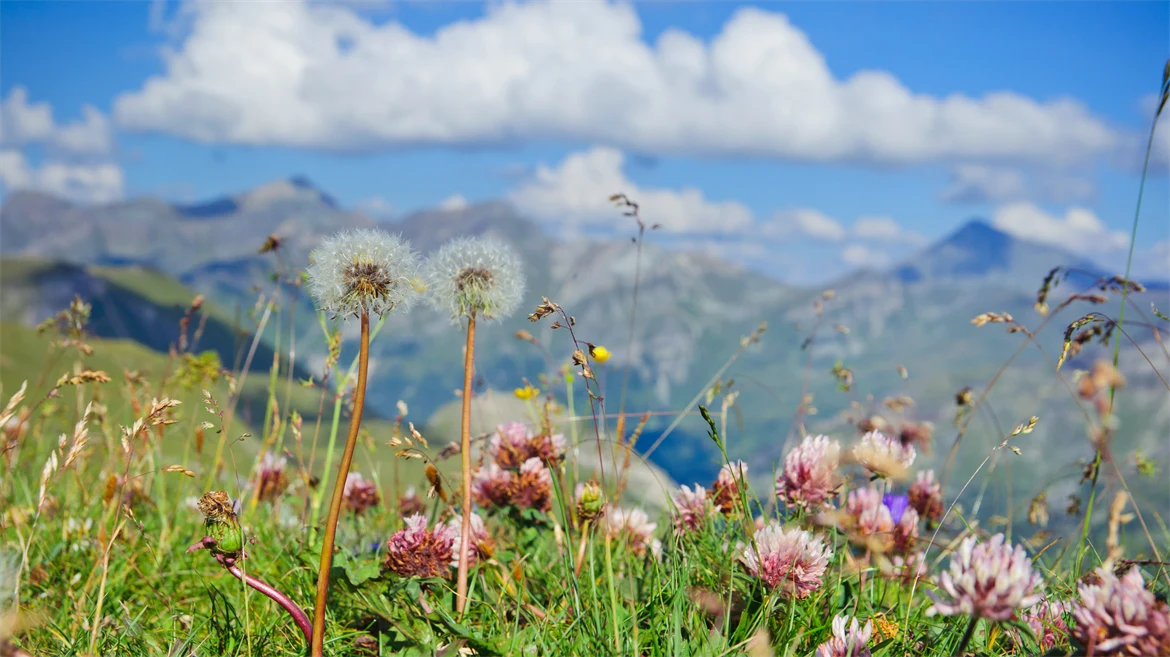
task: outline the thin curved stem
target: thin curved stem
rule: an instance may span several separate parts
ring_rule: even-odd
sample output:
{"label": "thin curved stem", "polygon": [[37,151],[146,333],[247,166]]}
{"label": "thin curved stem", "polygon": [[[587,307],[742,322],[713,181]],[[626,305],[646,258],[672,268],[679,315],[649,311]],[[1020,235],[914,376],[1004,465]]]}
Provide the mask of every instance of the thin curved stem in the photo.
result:
{"label": "thin curved stem", "polygon": [[361,314],[361,333],[357,387],[355,393],[353,410],[346,443],[339,466],[325,528],[318,575],[311,642],[311,657],[324,657],[323,646],[325,623],[325,610],[337,524],[342,504],[344,489],[356,444],[364,406],[368,368],[370,333],[370,323],[368,311]]}
{"label": "thin curved stem", "polygon": [[472,386],[474,371],[474,355],[476,316],[473,311],[468,317],[464,367],[464,379],[462,405],[461,440],[462,484],[462,519],[457,577],[456,602],[456,613],[461,617],[467,607],[467,599],[470,539],[471,529],[471,452],[470,431]]}
{"label": "thin curved stem", "polygon": [[307,643],[312,643],[312,624],[306,614],[287,596],[270,585],[255,577],[244,573],[236,564],[225,566],[229,572],[249,586],[273,600],[292,616],[294,621],[301,630]]}

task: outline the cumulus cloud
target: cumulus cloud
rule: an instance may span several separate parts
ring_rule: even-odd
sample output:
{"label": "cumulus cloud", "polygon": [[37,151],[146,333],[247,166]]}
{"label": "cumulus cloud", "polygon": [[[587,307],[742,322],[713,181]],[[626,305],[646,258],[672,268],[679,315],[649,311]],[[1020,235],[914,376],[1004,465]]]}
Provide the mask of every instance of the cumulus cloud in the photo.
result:
{"label": "cumulus cloud", "polygon": [[841,253],[841,259],[846,263],[854,267],[883,267],[889,264],[890,260],[889,255],[882,251],[877,250],[862,244],[850,244],[843,249]]}
{"label": "cumulus cloud", "polygon": [[605,228],[617,226],[624,218],[608,197],[622,192],[640,204],[642,218],[649,223],[659,223],[665,232],[685,234],[717,234],[740,233],[752,227],[753,218],[751,210],[737,202],[718,202],[709,200],[696,188],[671,189],[641,188],[627,178],[624,172],[624,155],[617,149],[597,147],[587,151],[569,155],[557,166],[539,165],[531,177],[512,190],[509,195],[510,200],[523,211],[540,219],[555,222],[563,227],[587,228]]}
{"label": "cumulus cloud", "polygon": [[456,193],[442,200],[437,206],[440,210],[447,211],[459,211],[468,207],[468,201],[462,194]]}
{"label": "cumulus cloud", "polygon": [[923,236],[913,231],[907,230],[890,217],[882,216],[864,216],[858,218],[851,230],[851,234],[856,238],[891,244],[922,245],[927,241]]}
{"label": "cumulus cloud", "polygon": [[202,142],[297,146],[335,150],[366,151],[418,145],[463,145],[553,139],[597,143],[652,155],[757,156],[821,162],[910,163],[948,159],[1025,161],[1054,166],[1083,161],[1115,149],[1119,134],[1080,103],[1066,98],[1041,102],[1007,90],[974,97],[953,94],[942,98],[912,91],[888,72],[867,70],[839,80],[809,38],[782,14],[754,8],[740,8],[709,42],[675,28],[667,29],[652,44],[644,41],[641,21],[632,5],[600,2],[489,4],[484,17],[450,24],[430,34],[417,34],[396,22],[377,24],[346,7],[289,1],[280,3],[216,2],[196,3],[185,39],[165,51],[166,71],[116,99],[115,117],[124,128],[171,133]]}
{"label": "cumulus cloud", "polygon": [[844,239],[846,235],[846,231],[838,221],[815,209],[797,208],[777,211],[763,227],[763,235],[774,238],[782,238],[796,236],[802,236],[821,241],[838,242]]}
{"label": "cumulus cloud", "polygon": [[109,120],[97,108],[87,105],[82,108],[82,119],[65,124],[58,124],[54,121],[52,106],[47,103],[29,103],[27,88],[16,86],[11,89],[7,98],[0,101],[0,145],[8,147],[18,147],[34,144],[44,145],[57,154],[69,156],[98,156],[107,155],[113,150],[113,142]]}
{"label": "cumulus cloud", "polygon": [[957,165],[953,170],[949,186],[941,192],[940,199],[947,203],[965,204],[1001,203],[1028,200],[1041,200],[1055,202],[1072,202],[1092,199],[1096,194],[1096,185],[1091,179],[1063,172],[1044,171],[1027,174],[1020,168],[972,164]]}
{"label": "cumulus cloud", "polygon": [[38,167],[31,165],[21,152],[10,149],[0,150],[0,185],[6,192],[21,189],[31,189],[49,193],[77,202],[88,203],[103,203],[122,199],[124,188],[124,177],[122,169],[114,163],[70,163],[50,161]]}
{"label": "cumulus cloud", "polygon": [[1017,202],[1000,207],[994,212],[993,222],[996,227],[1018,237],[1048,244],[1082,254],[1101,254],[1128,247],[1128,236],[1123,233],[1109,230],[1101,220],[1090,210],[1078,207],[1069,208],[1063,215],[1054,215],[1029,202]]}

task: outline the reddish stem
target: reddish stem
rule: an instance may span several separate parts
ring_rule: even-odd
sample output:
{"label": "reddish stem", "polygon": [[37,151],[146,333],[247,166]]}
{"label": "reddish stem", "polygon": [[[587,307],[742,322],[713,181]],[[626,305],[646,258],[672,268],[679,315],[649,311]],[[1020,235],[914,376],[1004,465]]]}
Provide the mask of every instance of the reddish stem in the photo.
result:
{"label": "reddish stem", "polygon": [[312,643],[312,624],[305,612],[284,594],[268,584],[251,575],[246,574],[234,563],[224,563],[229,572],[249,586],[273,600],[292,616],[295,622],[302,632],[307,643]]}

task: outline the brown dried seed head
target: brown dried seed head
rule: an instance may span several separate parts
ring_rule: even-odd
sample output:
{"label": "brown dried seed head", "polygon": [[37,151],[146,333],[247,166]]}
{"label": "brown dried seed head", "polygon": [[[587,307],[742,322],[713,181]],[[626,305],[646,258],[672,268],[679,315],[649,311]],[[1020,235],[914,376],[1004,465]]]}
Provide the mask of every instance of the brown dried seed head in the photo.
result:
{"label": "brown dried seed head", "polygon": [[221,490],[216,490],[204,494],[198,501],[197,506],[206,519],[215,521],[233,518],[235,515],[231,500],[227,493]]}

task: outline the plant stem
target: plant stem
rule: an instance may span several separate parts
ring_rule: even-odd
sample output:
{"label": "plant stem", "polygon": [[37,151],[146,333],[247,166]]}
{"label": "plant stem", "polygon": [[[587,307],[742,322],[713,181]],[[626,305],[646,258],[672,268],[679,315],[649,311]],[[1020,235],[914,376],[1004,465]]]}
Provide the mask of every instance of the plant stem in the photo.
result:
{"label": "plant stem", "polygon": [[468,568],[468,554],[470,546],[471,520],[471,448],[470,441],[471,401],[474,364],[474,355],[476,315],[473,310],[468,316],[464,369],[464,379],[462,403],[461,442],[462,484],[462,519],[457,578],[456,601],[456,612],[460,619],[467,606]]}
{"label": "plant stem", "polygon": [[604,531],[605,563],[610,603],[610,609],[612,629],[616,654],[621,654],[621,642],[618,618],[618,609],[614,575],[612,563],[612,538],[608,531]]}
{"label": "plant stem", "polygon": [[972,616],[958,647],[954,654],[961,657],[965,654],[965,651],[973,636],[979,617],[977,616]]}
{"label": "plant stem", "polygon": [[249,586],[273,600],[292,616],[297,625],[301,630],[307,642],[312,642],[312,624],[306,614],[287,596],[270,585],[251,575],[247,575],[236,564],[225,566],[229,572]]}
{"label": "plant stem", "polygon": [[339,466],[329,510],[326,520],[325,532],[322,546],[315,602],[311,643],[312,657],[324,657],[323,646],[325,623],[325,611],[331,565],[337,524],[342,504],[344,489],[357,440],[364,404],[367,380],[370,336],[369,313],[364,311],[361,315],[361,330],[358,377],[351,420],[346,443]]}

